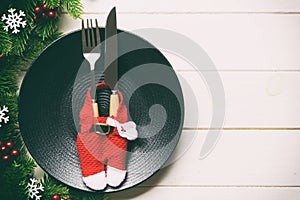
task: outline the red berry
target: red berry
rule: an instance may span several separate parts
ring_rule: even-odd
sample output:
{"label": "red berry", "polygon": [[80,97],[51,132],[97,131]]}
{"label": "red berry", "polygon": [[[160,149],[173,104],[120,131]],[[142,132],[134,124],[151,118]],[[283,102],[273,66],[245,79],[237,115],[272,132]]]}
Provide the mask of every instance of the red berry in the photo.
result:
{"label": "red berry", "polygon": [[19,152],[18,150],[12,150],[11,153],[11,155],[16,156],[20,153]]}
{"label": "red berry", "polygon": [[1,146],[1,151],[4,152],[8,149],[7,148],[6,146]]}
{"label": "red berry", "polygon": [[67,198],[66,200],[73,200],[71,198]]}
{"label": "red berry", "polygon": [[6,146],[10,148],[14,147],[13,146],[13,143],[9,141],[9,142],[6,143]]}
{"label": "red berry", "polygon": [[52,200],[61,200],[60,195],[56,194],[55,193],[52,197]]}
{"label": "red berry", "polygon": [[37,13],[39,13],[41,11],[41,7],[37,6],[34,8],[34,12]]}
{"label": "red berry", "polygon": [[46,10],[48,9],[48,5],[47,4],[43,4],[42,7],[45,11]]}
{"label": "red berry", "polygon": [[53,11],[49,11],[48,14],[49,17],[54,18],[56,15],[57,14]]}
{"label": "red berry", "polygon": [[9,156],[8,155],[4,155],[6,156],[3,156],[3,160],[5,161],[9,160]]}
{"label": "red berry", "polygon": [[[0,147],[2,145],[2,141],[0,141]],[[0,56],[2,55],[1,53]]]}
{"label": "red berry", "polygon": [[39,17],[35,16],[33,18],[34,22],[37,22],[38,18]]}

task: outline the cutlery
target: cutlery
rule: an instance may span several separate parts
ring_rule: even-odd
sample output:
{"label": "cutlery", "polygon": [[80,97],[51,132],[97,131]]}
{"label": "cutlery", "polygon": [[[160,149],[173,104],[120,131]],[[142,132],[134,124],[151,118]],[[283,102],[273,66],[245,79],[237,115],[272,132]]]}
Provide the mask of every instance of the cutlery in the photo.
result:
{"label": "cutlery", "polygon": [[95,19],[96,30],[94,32],[94,28],[92,26],[92,19],[87,19],[86,22],[87,26],[85,29],[84,20],[82,20],[82,50],[84,58],[88,61],[90,65],[91,75],[91,95],[93,106],[94,112],[94,116],[97,117],[99,116],[98,111],[98,104],[96,103],[95,96],[96,89],[95,86],[95,65],[96,61],[100,58],[101,54],[101,50],[100,45],[101,41],[100,37],[100,33],[97,20]]}
{"label": "cutlery", "polygon": [[105,64],[104,68],[105,72],[105,82],[109,85],[112,90],[112,93],[110,97],[110,116],[116,116],[119,103],[119,100],[117,92],[118,70],[118,52],[117,54],[118,49],[117,34],[116,12],[116,10],[115,6],[110,12],[107,19],[106,23],[105,34]]}

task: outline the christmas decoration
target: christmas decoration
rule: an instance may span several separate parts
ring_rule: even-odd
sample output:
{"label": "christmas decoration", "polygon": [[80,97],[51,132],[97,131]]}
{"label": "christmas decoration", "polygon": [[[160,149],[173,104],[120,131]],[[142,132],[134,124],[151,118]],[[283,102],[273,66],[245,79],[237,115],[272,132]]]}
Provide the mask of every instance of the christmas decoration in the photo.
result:
{"label": "christmas decoration", "polygon": [[20,153],[19,152],[18,150],[12,150],[11,153],[11,155],[16,156]]}
{"label": "christmas decoration", "polygon": [[35,14],[36,13],[40,13],[41,11],[41,7],[40,6],[36,6],[34,9]]}
{"label": "christmas decoration", "polygon": [[6,146],[10,148],[14,147],[13,146],[13,143],[9,141],[9,142],[6,143]]}
{"label": "christmas decoration", "polygon": [[53,18],[57,17],[59,7],[49,8],[49,6],[47,4],[43,3],[42,5],[41,1],[34,9],[35,14],[36,14],[33,18],[36,23],[38,23],[42,21],[40,20],[44,20],[55,19]]}
{"label": "christmas decoration", "polygon": [[[120,91],[118,91],[119,103],[116,116],[108,116],[110,117],[101,116],[97,118],[97,122],[101,124],[106,124],[106,126],[110,126],[112,130],[108,129],[108,131],[99,135],[94,131],[90,133],[91,128],[94,126],[94,114],[90,92],[90,89],[86,95],[86,99],[80,114],[80,118],[81,130],[77,137],[77,148],[79,156],[84,183],[90,188],[94,190],[103,190],[108,185],[115,187],[119,186],[125,178],[126,174],[126,168],[125,164],[126,160],[127,140],[135,140],[137,137],[137,132],[135,122],[128,122],[127,109],[123,102],[123,97]],[[102,89],[107,90],[108,86],[102,82],[97,85],[97,91]],[[108,166],[104,166],[106,162]],[[102,134],[106,135],[104,138]]]}
{"label": "christmas decoration", "polygon": [[3,160],[5,161],[9,160],[9,156],[8,155],[4,155],[6,156],[3,156]]}
{"label": "christmas decoration", "polygon": [[5,146],[1,146],[1,152],[6,152],[7,151],[7,147]]}
{"label": "christmas decoration", "polygon": [[30,197],[32,199],[36,200],[40,200],[42,197],[41,192],[44,191],[44,187],[38,180],[34,178],[30,178],[30,182],[28,183],[26,189],[27,187],[27,191],[28,197]]}
{"label": "christmas decoration", "polygon": [[12,33],[16,34],[20,32],[19,28],[21,27],[24,28],[27,24],[26,20],[24,20],[25,15],[24,11],[20,10],[19,9],[19,13],[17,13],[15,8],[11,8],[7,11],[10,13],[6,16],[6,14],[3,14],[2,19],[2,21],[4,21],[6,25],[4,28],[5,31],[12,30]]}
{"label": "christmas decoration", "polygon": [[[17,80],[21,70],[26,70],[30,65],[46,47],[60,36],[58,32],[58,25],[61,10],[65,11],[74,18],[80,18],[82,11],[82,5],[80,0],[45,0],[44,3],[49,6],[46,13],[46,19],[41,21],[36,17],[44,11],[42,7],[43,3],[35,0],[17,1],[5,0],[1,2],[0,11],[0,111],[1,124],[0,133],[0,181],[1,185],[0,190],[0,200],[6,200],[19,199],[23,200],[30,198],[28,192],[24,192],[29,190],[28,183],[37,165],[33,159],[29,157],[23,142],[18,126],[18,100],[17,91],[19,90]],[[44,191],[39,191],[40,199],[51,199],[54,194],[59,194],[61,199],[65,200],[68,198],[76,200],[84,199],[88,200],[97,199],[103,199],[103,194],[88,193],[75,190],[59,182],[51,177],[45,176],[40,183],[44,186]],[[8,10],[12,8],[18,8],[14,12],[21,20],[18,27],[19,33],[13,33],[9,25],[7,32],[6,30],[8,14],[12,14]],[[52,19],[48,14],[52,10],[56,13]],[[20,10],[24,12],[25,16],[20,16]],[[23,21],[26,21],[26,25],[23,29]],[[4,104],[9,112],[2,108]],[[37,3],[41,9],[36,9]]]}
{"label": "christmas decoration", "polygon": [[15,149],[11,149],[13,148],[13,142],[9,141],[4,145],[2,145],[3,144],[1,140],[0,142],[1,146],[2,144],[1,149],[0,147],[1,151],[0,152],[3,160],[6,161],[10,160],[10,158],[18,156],[19,152],[19,151]]}
{"label": "christmas decoration", "polygon": [[[12,55],[20,56],[24,55],[24,51],[29,49],[30,44],[28,42],[32,43],[33,39],[41,39],[44,41],[49,38],[57,35],[57,25],[61,10],[65,10],[74,18],[79,18],[82,12],[82,5],[80,0],[59,0],[61,1],[51,0],[38,1],[34,0],[18,1],[4,0],[4,2],[1,1],[0,12],[0,55],[5,55],[5,57],[9,57]],[[51,38],[52,42],[55,38]]]}
{"label": "christmas decoration", "polygon": [[8,107],[4,105],[1,110],[1,106],[0,109],[0,126],[1,128],[1,124],[3,121],[6,125],[7,122],[9,122],[9,116],[6,116],[6,115],[9,111]]}
{"label": "christmas decoration", "polygon": [[52,196],[52,200],[61,200],[60,195],[59,194],[55,194]]}
{"label": "christmas decoration", "polygon": [[52,18],[56,16],[56,12],[54,11],[49,11],[48,14],[48,16]]}
{"label": "christmas decoration", "polygon": [[48,9],[48,5],[47,4],[43,4],[42,7],[45,11],[46,10]]}

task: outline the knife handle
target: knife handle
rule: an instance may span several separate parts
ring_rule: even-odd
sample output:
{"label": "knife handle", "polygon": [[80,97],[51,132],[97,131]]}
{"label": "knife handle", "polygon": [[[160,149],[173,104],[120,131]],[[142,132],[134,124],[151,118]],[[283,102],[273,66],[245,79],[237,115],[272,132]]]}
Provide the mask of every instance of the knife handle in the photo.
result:
{"label": "knife handle", "polygon": [[99,117],[98,104],[99,103],[95,102],[95,100],[92,100],[92,104],[94,113],[94,117]]}
{"label": "knife handle", "polygon": [[117,90],[112,90],[112,94],[110,96],[110,116],[116,116],[117,114],[117,110],[119,106],[119,97],[117,93]]}

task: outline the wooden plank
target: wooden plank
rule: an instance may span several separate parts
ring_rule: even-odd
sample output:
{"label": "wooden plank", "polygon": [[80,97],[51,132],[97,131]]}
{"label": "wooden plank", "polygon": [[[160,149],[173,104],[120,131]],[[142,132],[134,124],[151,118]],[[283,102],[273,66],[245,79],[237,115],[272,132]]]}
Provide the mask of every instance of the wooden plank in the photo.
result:
{"label": "wooden plank", "polygon": [[278,186],[282,187],[293,186],[300,186],[300,158],[299,154],[300,138],[300,131],[224,131],[223,134],[216,147],[209,156],[202,160],[198,159],[202,145],[208,131],[184,131],[178,145],[174,156],[175,160],[172,164],[164,168],[140,186],[154,187],[152,186],[196,187],[201,186],[205,187],[222,186]]}
{"label": "wooden plank", "polygon": [[188,12],[295,12],[300,11],[300,2],[297,0],[287,0],[283,1],[279,0],[266,0],[262,1],[258,0],[246,0],[242,1],[234,0],[220,0],[216,1],[204,0],[199,1],[195,0],[188,0],[183,3],[182,1],[178,0],[164,0],[166,1],[154,0],[150,1],[144,0],[123,0],[117,1],[113,0],[101,1],[97,1],[83,0],[84,10],[86,12],[103,12],[107,13],[113,6],[117,6],[118,12],[144,12],[148,13],[159,12],[173,12],[177,13]]}
{"label": "wooden plank", "polygon": [[108,199],[119,200],[131,199],[132,200],[142,200],[165,199],[179,200],[186,199],[190,199],[221,200],[235,200],[239,199],[248,200],[258,199],[271,200],[299,200],[300,190],[299,188],[238,188],[234,187],[230,188],[200,187],[157,187],[153,188],[143,187],[135,187],[124,191],[108,194]]}
{"label": "wooden plank", "polygon": [[[284,15],[244,14],[240,15],[234,14],[220,14],[216,15],[204,14],[191,14],[179,15],[157,14],[118,14],[118,27],[121,29],[131,31],[135,29],[148,28],[159,28],[171,30],[184,35],[190,38],[204,50],[212,60],[218,70],[288,70],[300,70],[300,58],[298,52],[300,52],[300,15]],[[62,20],[60,30],[66,33],[75,30],[80,29],[80,20],[72,20],[69,16],[65,16]],[[179,57],[164,53],[170,61],[177,69],[186,70],[190,70],[194,68]],[[106,15],[102,14],[85,14],[82,18],[98,18],[103,27],[105,23]],[[153,43],[159,48],[161,44],[153,42],[148,36],[146,39]],[[176,40],[171,37],[161,36],[175,42]],[[202,69],[204,66],[196,66]],[[187,52],[191,49],[186,49]]]}
{"label": "wooden plank", "polygon": [[[298,87],[300,84],[300,72],[220,72],[219,74],[223,82],[225,97],[225,116],[224,127],[247,128],[266,128],[270,127],[275,128],[300,127],[300,107],[298,102],[300,98],[300,91]],[[212,105],[212,98],[210,92],[211,86],[207,85],[203,77],[210,76],[213,72],[203,74],[196,72],[179,72],[178,75],[181,81],[185,102],[185,127],[210,127],[212,117],[214,113],[213,108],[216,109],[216,106]],[[217,98],[222,102],[222,96],[216,93]],[[220,127],[211,126],[215,129]]]}

